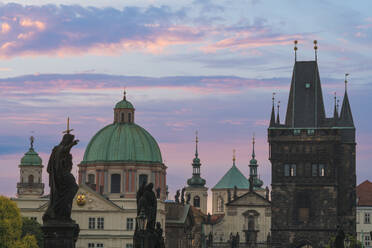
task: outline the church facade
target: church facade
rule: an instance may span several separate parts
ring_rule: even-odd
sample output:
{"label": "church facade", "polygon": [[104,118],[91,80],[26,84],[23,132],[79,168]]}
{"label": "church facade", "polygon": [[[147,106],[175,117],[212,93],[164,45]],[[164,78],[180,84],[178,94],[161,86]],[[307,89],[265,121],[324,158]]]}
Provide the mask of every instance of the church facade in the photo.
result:
{"label": "church facade", "polygon": [[[268,129],[269,157],[272,167],[272,218],[271,222],[272,240],[277,243],[281,243],[280,247],[321,247],[328,243],[330,237],[336,234],[337,226],[341,226],[346,234],[355,235],[356,229],[355,187],[356,183],[355,156],[355,130],[346,86],[340,115],[336,98],[333,117],[326,117],[323,100],[321,84],[317,60],[314,61],[296,61],[294,65],[285,121],[284,124],[280,122],[279,113],[275,119],[274,97],[270,125]],[[345,87],[347,82],[345,77]]]}
{"label": "church facade", "polygon": [[[157,221],[165,228],[166,169],[164,165],[159,147],[155,139],[144,129],[135,123],[135,110],[124,94],[123,100],[117,103],[114,109],[114,122],[99,130],[91,140],[86,148],[83,160],[79,165],[79,189],[74,199],[72,210],[72,217],[80,226],[79,238],[76,244],[76,248],[94,248],[98,247],[119,248],[133,248],[133,236],[136,223],[135,219],[137,215],[136,192],[143,183],[153,183],[158,200],[157,207]],[[36,220],[42,224],[42,217],[48,206],[49,196],[44,194],[44,185],[41,179],[42,167],[42,161],[34,149],[32,140],[30,149],[21,160],[20,166],[20,181],[17,185],[17,197],[12,199],[17,203],[22,215]]]}

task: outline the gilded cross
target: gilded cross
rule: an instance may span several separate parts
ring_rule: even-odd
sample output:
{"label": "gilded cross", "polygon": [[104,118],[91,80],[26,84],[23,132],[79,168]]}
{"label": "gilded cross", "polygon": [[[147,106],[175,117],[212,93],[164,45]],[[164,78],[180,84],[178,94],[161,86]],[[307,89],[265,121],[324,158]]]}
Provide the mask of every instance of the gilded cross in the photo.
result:
{"label": "gilded cross", "polygon": [[72,129],[70,129],[69,122],[69,116],[67,119],[67,129],[64,131],[62,132],[68,134],[72,131],[74,130]]}

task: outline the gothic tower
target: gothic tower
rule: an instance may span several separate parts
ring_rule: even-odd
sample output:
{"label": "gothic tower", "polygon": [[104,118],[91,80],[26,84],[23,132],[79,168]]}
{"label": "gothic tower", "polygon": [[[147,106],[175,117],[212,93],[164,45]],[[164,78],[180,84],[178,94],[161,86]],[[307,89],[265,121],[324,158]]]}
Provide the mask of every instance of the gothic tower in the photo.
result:
{"label": "gothic tower", "polygon": [[202,212],[206,214],[207,212],[207,204],[208,192],[207,194],[208,189],[209,188],[205,187],[206,181],[206,180],[201,177],[200,174],[200,167],[201,165],[200,160],[198,157],[198,137],[196,133],[196,140],[195,157],[192,164],[193,170],[192,177],[186,181],[188,185],[185,190],[186,194],[190,194],[190,204],[195,207],[201,210]]}
{"label": "gothic tower", "polygon": [[355,130],[346,87],[347,80],[345,76],[345,93],[340,116],[339,118],[337,105],[332,118],[326,118],[317,60],[314,61],[296,61],[294,65],[285,121],[285,123],[275,122],[274,101],[271,116],[271,121],[268,130],[269,154],[272,167],[272,241],[279,243],[278,247],[322,247],[328,242],[330,237],[336,234],[337,226],[341,226],[345,233],[355,235],[356,229],[355,216],[356,212],[355,205],[356,168],[355,159]]}
{"label": "gothic tower", "polygon": [[19,198],[37,198],[43,195],[44,191],[44,185],[42,182],[42,170],[43,166],[42,164],[42,160],[35,151],[33,147],[34,137],[30,136],[30,147],[29,149],[22,158],[19,166],[20,170],[20,181],[17,185],[17,194]]}

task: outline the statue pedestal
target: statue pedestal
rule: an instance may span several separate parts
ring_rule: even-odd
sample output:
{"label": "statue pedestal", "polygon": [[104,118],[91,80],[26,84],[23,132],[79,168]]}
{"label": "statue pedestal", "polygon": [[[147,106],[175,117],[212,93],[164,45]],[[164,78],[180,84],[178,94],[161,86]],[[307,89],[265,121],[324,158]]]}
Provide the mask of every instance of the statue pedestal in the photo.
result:
{"label": "statue pedestal", "polygon": [[73,222],[63,222],[53,221],[49,221],[45,223],[41,226],[44,236],[44,248],[75,248],[75,244],[78,238],[80,230],[79,225]]}

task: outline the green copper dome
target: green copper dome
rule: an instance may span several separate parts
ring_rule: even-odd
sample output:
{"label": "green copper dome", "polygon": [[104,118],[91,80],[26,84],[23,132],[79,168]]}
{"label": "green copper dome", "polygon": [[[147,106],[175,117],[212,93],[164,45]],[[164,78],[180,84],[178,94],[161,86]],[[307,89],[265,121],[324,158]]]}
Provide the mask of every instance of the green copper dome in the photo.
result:
{"label": "green copper dome", "polygon": [[249,189],[249,182],[245,176],[242,173],[236,166],[234,161],[233,165],[229,170],[220,180],[213,188],[214,189],[233,189],[235,185],[238,189]]}
{"label": "green copper dome", "polygon": [[131,104],[133,103],[131,103],[125,99],[123,99],[123,100],[119,102],[115,105],[115,109],[120,108],[134,109],[133,105]]}
{"label": "green copper dome", "polygon": [[92,138],[87,147],[83,159],[82,164],[101,162],[122,162],[145,163],[162,163],[161,153],[158,145],[154,138],[143,128],[133,123],[115,123],[108,125],[102,129]]}
{"label": "green copper dome", "polygon": [[32,147],[31,147],[27,153],[23,156],[21,160],[21,164],[19,165],[42,165],[42,159],[38,156],[38,152],[37,154]]}

